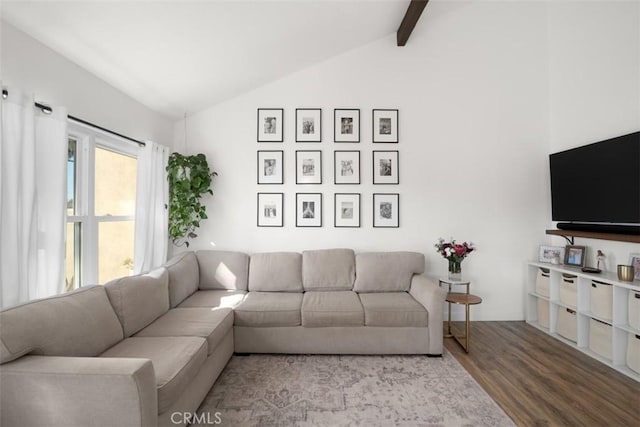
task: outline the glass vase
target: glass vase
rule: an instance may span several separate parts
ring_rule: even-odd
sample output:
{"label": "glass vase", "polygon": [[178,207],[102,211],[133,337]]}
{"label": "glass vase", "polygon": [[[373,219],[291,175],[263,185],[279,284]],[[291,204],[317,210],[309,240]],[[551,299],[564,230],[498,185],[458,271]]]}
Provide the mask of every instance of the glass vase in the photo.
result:
{"label": "glass vase", "polygon": [[456,280],[458,281],[462,279],[461,270],[461,261],[451,260],[449,260],[448,277],[451,280]]}

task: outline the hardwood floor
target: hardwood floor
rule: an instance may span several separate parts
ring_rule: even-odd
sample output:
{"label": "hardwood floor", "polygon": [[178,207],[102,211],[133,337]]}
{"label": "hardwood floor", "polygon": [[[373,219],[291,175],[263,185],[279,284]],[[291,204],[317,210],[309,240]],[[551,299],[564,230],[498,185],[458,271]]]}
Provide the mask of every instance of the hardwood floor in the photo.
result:
{"label": "hardwood floor", "polygon": [[518,426],[640,426],[640,383],[633,380],[523,322],[471,322],[471,334],[470,353],[466,354],[459,344],[450,338],[445,339],[445,346],[512,419]]}

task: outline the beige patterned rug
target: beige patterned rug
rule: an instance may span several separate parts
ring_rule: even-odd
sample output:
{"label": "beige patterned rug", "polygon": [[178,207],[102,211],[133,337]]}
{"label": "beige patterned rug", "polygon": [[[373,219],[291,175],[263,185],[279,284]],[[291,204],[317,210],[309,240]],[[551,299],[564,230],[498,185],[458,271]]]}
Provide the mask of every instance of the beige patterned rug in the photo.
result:
{"label": "beige patterned rug", "polygon": [[209,413],[208,420],[231,426],[436,426],[513,426],[512,421],[455,359],[446,351],[442,358],[429,358],[425,356],[335,356],[313,355],[261,355],[233,356],[200,407],[199,412]]}

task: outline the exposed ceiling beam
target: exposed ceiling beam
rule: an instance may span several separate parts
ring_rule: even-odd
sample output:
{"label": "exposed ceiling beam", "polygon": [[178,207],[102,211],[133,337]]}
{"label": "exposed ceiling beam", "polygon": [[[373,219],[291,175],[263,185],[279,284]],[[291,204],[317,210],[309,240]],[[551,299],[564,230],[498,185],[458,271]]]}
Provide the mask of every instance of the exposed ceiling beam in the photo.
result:
{"label": "exposed ceiling beam", "polygon": [[411,0],[405,15],[400,26],[397,31],[397,46],[405,46],[413,30],[421,15],[429,0]]}

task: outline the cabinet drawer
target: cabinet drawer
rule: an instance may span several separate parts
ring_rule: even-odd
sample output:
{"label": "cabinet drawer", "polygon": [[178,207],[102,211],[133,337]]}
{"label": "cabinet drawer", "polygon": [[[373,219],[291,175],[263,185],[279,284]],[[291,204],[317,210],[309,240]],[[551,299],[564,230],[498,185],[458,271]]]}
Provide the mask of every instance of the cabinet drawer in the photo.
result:
{"label": "cabinet drawer", "polygon": [[628,336],[627,354],[626,357],[628,367],[640,375],[640,335],[635,335],[630,333]]}
{"label": "cabinet drawer", "polygon": [[629,291],[628,312],[628,322],[630,326],[640,331],[640,292]]}
{"label": "cabinet drawer", "polygon": [[589,346],[590,350],[604,358],[611,360],[612,358],[612,326],[608,324],[592,318],[590,319],[589,332]]}
{"label": "cabinet drawer", "polygon": [[607,320],[612,320],[612,304],[613,298],[612,285],[596,281],[591,281],[590,298],[590,310],[594,315]]}
{"label": "cabinet drawer", "polygon": [[566,308],[562,307],[558,307],[557,333],[563,337],[571,341],[576,342],[577,340],[577,318],[576,311]]}
{"label": "cabinet drawer", "polygon": [[551,296],[550,295],[550,270],[543,268],[539,268],[536,275],[535,292],[540,295],[547,297]]}
{"label": "cabinet drawer", "polygon": [[549,302],[541,299],[537,299],[537,312],[538,324],[543,327],[549,328]]}
{"label": "cabinet drawer", "polygon": [[563,274],[560,282],[559,289],[559,298],[560,302],[568,306],[577,307],[577,277],[572,275]]}

